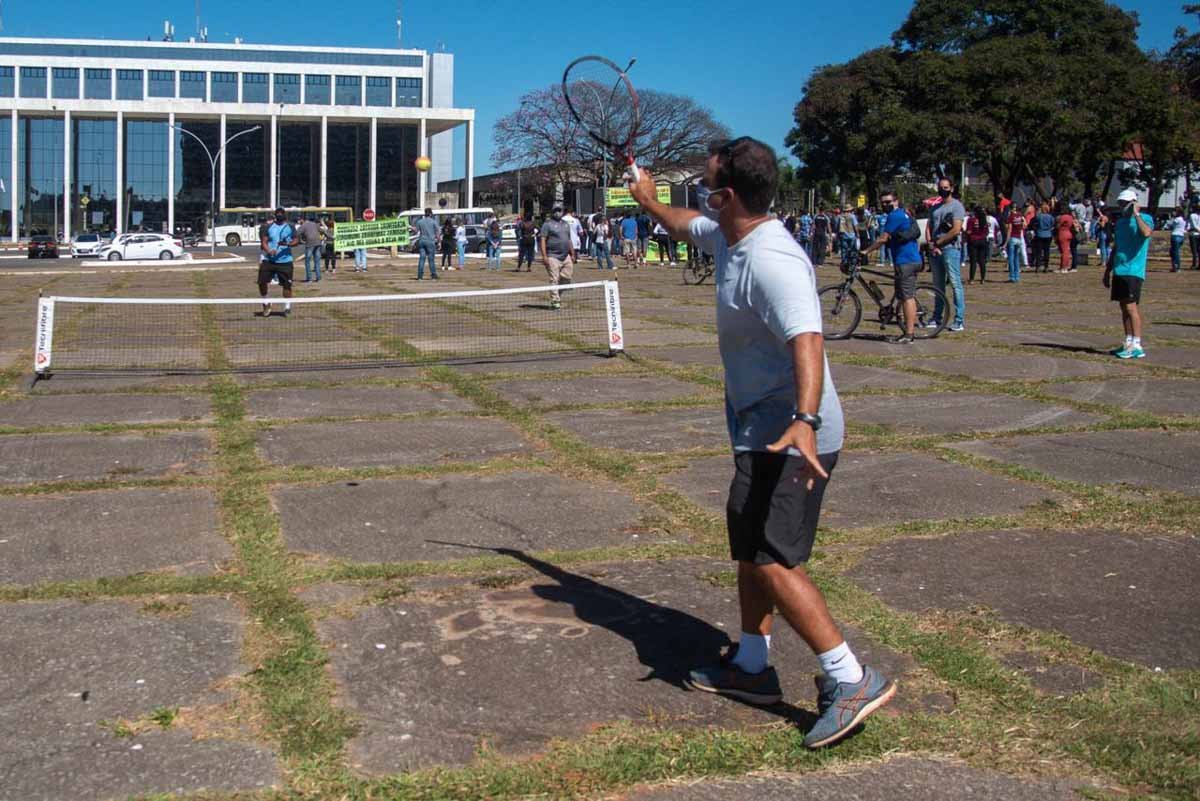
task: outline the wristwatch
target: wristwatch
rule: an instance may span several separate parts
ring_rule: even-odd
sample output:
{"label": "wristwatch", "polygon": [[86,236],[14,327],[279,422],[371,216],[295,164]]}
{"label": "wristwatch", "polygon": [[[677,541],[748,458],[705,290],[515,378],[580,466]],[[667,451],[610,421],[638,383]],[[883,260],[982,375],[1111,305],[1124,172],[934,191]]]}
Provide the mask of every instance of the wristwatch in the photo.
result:
{"label": "wristwatch", "polygon": [[820,416],[815,414],[801,413],[794,413],[792,417],[793,422],[798,421],[808,424],[815,432],[820,430],[822,424],[822,420]]}

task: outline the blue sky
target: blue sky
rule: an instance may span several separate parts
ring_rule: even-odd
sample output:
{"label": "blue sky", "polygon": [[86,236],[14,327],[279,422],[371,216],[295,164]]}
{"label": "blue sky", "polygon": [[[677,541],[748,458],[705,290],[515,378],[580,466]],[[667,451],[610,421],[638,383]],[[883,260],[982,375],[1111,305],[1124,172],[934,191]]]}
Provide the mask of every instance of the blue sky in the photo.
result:
{"label": "blue sky", "polygon": [[[744,6],[724,0],[657,0],[630,4],[630,11],[611,14],[604,36],[596,31],[597,13],[584,6],[534,0],[515,3],[465,1],[436,3],[404,0],[404,45],[435,50],[443,46],[456,57],[456,105],[477,109],[477,174],[491,172],[492,123],[513,109],[523,92],[560,81],[563,67],[576,56],[597,51],[622,64],[633,55],[639,59],[631,74],[635,85],[692,95],[736,133],[756,136],[781,150],[801,88],[815,66],[846,60],[867,49],[885,44],[906,15],[912,0],[876,0],[872,3],[798,3],[793,0],[764,0]],[[351,3],[296,0],[275,4],[247,4],[230,0],[202,0],[202,15],[212,41],[229,41],[237,35],[249,42],[343,46],[390,47],[396,44],[395,1],[385,0]],[[4,3],[3,35],[159,39],[164,18],[175,22],[177,39],[194,33],[195,0],[123,0],[114,4],[67,0],[55,4],[49,19],[40,3]],[[1118,0],[1117,5],[1140,15],[1142,47],[1166,48],[1177,25],[1194,25],[1182,13],[1183,0]],[[455,146],[455,175],[463,172],[462,135]]]}

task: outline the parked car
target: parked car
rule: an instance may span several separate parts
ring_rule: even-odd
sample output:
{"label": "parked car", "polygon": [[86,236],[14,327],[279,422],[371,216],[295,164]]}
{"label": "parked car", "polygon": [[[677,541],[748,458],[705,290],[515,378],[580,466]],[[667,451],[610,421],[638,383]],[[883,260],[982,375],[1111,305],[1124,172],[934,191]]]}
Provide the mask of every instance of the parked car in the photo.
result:
{"label": "parked car", "polygon": [[[469,224],[465,226],[468,240],[465,252],[472,253],[486,253],[486,227],[482,225]],[[414,232],[410,239],[409,252],[414,253],[418,252],[417,240]],[[435,252],[441,253],[442,249],[442,240],[439,231],[439,235],[435,242]]]}
{"label": "parked car", "polygon": [[98,258],[113,261],[120,260],[153,259],[168,260],[181,257],[184,253],[182,242],[166,234],[137,233],[120,235],[113,243],[102,248],[98,254]]}
{"label": "parked car", "polygon": [[59,256],[58,245],[53,237],[46,235],[37,235],[32,237],[28,245],[28,258],[32,259],[37,258],[53,258],[57,259]]}
{"label": "parked car", "polygon": [[95,258],[98,253],[107,243],[98,233],[94,232],[78,234],[71,244],[71,254],[73,258]]}

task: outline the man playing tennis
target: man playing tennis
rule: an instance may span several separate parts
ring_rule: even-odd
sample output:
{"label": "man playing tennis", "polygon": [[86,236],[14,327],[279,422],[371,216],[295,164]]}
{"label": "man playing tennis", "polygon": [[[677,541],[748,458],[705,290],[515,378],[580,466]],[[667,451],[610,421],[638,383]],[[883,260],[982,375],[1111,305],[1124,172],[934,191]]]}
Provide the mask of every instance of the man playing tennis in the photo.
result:
{"label": "man playing tennis", "polygon": [[860,665],[839,631],[821,593],[802,567],[811,554],[823,494],[843,442],[843,417],[824,353],[821,315],[813,269],[807,255],[769,211],[778,183],[775,152],[763,143],[744,137],[713,146],[698,194],[702,213],[658,203],[654,180],[644,168],[631,188],[634,199],[667,228],[673,239],[689,241],[716,257],[717,329],[726,379],[726,417],[734,452],[735,472],[727,505],[727,521],[732,558],[737,561],[741,639],[718,663],[692,670],[687,683],[695,689],[729,695],[751,703],[772,704],[783,698],[778,678],[767,657],[775,608],[817,654],[823,673],[817,678],[819,718],[803,741],[811,749],[833,744],[894,697],[897,685],[869,667]]}
{"label": "man playing tennis", "polygon": [[284,298],[284,316],[290,314],[294,266],[291,248],[297,244],[295,227],[287,220],[286,211],[283,207],[276,207],[274,214],[274,222],[263,226],[260,232],[260,264],[257,284],[263,301],[262,308],[262,317],[271,316],[271,303],[267,300],[269,285],[273,277],[281,285]]}

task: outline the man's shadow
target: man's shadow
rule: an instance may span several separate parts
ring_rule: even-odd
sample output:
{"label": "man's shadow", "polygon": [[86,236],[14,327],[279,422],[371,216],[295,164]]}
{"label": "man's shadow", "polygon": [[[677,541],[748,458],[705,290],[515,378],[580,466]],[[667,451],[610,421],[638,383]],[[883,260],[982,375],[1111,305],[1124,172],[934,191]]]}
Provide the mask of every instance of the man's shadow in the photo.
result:
{"label": "man's shadow", "polygon": [[[570,605],[577,619],[592,626],[605,629],[624,638],[634,647],[640,662],[649,670],[639,681],[662,681],[684,691],[693,691],[684,683],[690,669],[716,662],[722,648],[732,644],[726,632],[690,614],[636,596],[536,558],[523,551],[509,548],[495,548],[429,540],[438,544],[488,551],[510,557],[531,567],[556,583],[535,585],[530,589],[537,597],[548,602]],[[817,719],[812,711],[783,702],[768,706],[758,706],[723,695],[722,700],[768,711],[807,731]]]}

